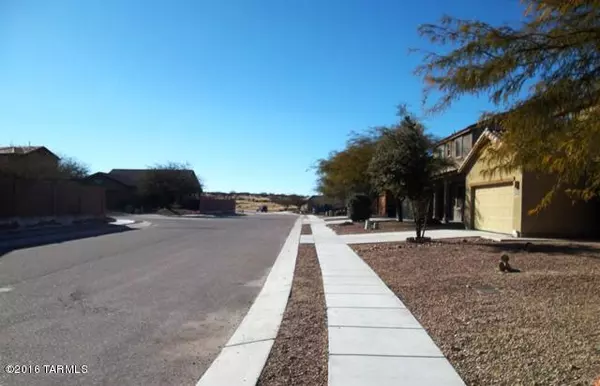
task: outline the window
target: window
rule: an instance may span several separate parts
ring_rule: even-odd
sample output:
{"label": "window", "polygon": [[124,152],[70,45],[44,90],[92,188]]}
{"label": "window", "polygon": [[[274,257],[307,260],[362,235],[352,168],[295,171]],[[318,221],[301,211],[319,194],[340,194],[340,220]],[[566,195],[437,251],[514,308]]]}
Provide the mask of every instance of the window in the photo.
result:
{"label": "window", "polygon": [[454,141],[455,143],[455,157],[460,158],[458,157],[462,157],[462,138],[459,138]]}
{"label": "window", "polygon": [[470,151],[472,147],[471,144],[471,134],[469,134],[464,136],[463,137],[463,155],[465,155],[466,156]]}
{"label": "window", "polygon": [[446,145],[445,143],[446,152],[446,156],[449,157],[450,157],[452,153],[451,152],[451,143],[447,143]]}

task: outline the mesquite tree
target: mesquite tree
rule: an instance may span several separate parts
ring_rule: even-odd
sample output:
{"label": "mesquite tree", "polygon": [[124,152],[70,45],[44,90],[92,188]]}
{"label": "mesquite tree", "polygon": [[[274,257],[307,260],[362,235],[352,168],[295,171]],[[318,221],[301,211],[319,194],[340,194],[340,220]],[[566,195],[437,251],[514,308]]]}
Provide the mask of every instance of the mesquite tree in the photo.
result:
{"label": "mesquite tree", "polygon": [[599,195],[600,186],[600,0],[524,0],[524,14],[520,26],[496,26],[477,20],[461,20],[445,16],[438,25],[427,24],[420,27],[419,32],[433,43],[444,46],[441,53],[428,52],[416,72],[422,75],[427,85],[426,90],[439,97],[429,109],[433,112],[443,111],[463,95],[487,95],[496,108],[484,116],[488,124],[495,124],[503,130],[502,145],[489,151],[489,172],[518,167],[524,170],[555,175],[556,182],[533,212],[539,211],[549,204],[555,191],[564,190],[574,198],[588,200]]}
{"label": "mesquite tree", "polygon": [[317,191],[326,196],[340,200],[345,201],[354,194],[359,193],[366,194],[371,196],[374,192],[368,172],[368,167],[375,150],[376,142],[379,136],[379,129],[375,128],[363,133],[356,133],[352,134],[343,150],[330,153],[328,157],[317,161],[315,168],[318,179],[317,184]]}

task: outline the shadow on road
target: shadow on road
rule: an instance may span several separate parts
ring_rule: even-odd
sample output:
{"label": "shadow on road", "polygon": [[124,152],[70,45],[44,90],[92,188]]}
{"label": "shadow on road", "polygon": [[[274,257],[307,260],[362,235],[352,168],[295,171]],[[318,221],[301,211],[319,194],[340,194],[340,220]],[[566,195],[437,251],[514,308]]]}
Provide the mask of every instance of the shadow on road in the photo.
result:
{"label": "shadow on road", "polygon": [[79,239],[95,237],[111,234],[138,230],[137,229],[122,225],[100,224],[91,224],[87,225],[69,226],[62,227],[34,229],[10,233],[0,234],[0,257],[10,252],[15,250],[39,246],[60,243]]}

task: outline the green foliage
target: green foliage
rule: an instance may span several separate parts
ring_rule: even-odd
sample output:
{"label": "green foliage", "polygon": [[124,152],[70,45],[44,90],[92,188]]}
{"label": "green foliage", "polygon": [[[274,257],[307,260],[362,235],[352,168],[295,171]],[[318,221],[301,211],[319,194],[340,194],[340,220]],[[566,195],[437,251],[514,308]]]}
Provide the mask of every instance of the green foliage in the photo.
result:
{"label": "green foliage", "polygon": [[415,219],[417,238],[421,238],[423,235],[429,203],[431,197],[434,177],[445,169],[448,165],[448,161],[444,158],[435,156],[433,151],[436,141],[434,137],[426,133],[423,125],[410,115],[406,115],[397,126],[384,130],[378,144],[374,155],[369,166],[369,172],[374,184],[380,188],[390,190],[399,197],[404,197],[410,200],[412,205]]}
{"label": "green foliage", "polygon": [[348,214],[350,218],[353,222],[364,221],[370,218],[372,213],[371,208],[371,200],[368,195],[360,194],[354,194],[348,201],[347,208],[348,206]]}
{"label": "green foliage", "polygon": [[57,169],[57,173],[59,178],[72,179],[81,179],[86,177],[90,174],[88,166],[80,161],[72,157],[62,156],[58,163]]}
{"label": "green foliage", "polygon": [[368,172],[368,166],[375,150],[376,143],[380,132],[380,128],[376,128],[361,134],[354,133],[347,142],[344,150],[333,152],[327,158],[318,160],[315,168],[318,178],[317,187],[317,191],[326,196],[344,201],[354,193],[372,194],[374,191]]}
{"label": "green foliage", "polygon": [[10,176],[32,179],[81,179],[86,177],[90,174],[88,165],[72,157],[61,155],[58,163],[48,162],[45,160],[31,163],[21,157],[15,157],[2,164],[0,168],[0,172]]}
{"label": "green foliage", "polygon": [[156,165],[148,170],[140,184],[140,193],[142,201],[147,205],[154,207],[160,207],[171,208],[174,204],[179,204],[193,197],[199,196],[202,192],[202,186],[194,172],[189,169],[188,165],[178,163],[171,162],[161,165]]}
{"label": "green foliage", "polygon": [[503,130],[502,146],[492,148],[487,159],[492,173],[521,167],[526,171],[548,173],[556,176],[556,183],[535,210],[539,210],[550,203],[553,194],[559,189],[563,189],[576,199],[589,200],[600,193],[600,63],[600,0],[527,0],[523,22],[518,26],[493,26],[485,22],[444,18],[439,25],[422,25],[419,32],[434,43],[450,47],[444,54],[430,52],[426,54],[424,62],[417,70],[427,84],[426,95],[433,91],[440,96],[430,109],[431,113],[442,111],[464,95],[487,95],[496,108],[483,116],[487,124],[500,126]]}

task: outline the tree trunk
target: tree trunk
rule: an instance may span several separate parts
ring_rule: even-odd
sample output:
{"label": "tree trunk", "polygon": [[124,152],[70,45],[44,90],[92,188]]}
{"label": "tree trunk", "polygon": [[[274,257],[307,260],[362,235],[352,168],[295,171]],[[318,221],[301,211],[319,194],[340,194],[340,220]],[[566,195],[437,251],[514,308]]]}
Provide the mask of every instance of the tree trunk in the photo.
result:
{"label": "tree trunk", "polygon": [[431,199],[426,199],[426,202],[424,206],[425,209],[424,214],[424,223],[422,231],[422,235],[424,238],[425,231],[427,227],[427,222],[429,218],[429,214],[431,203]]}
{"label": "tree trunk", "polygon": [[410,200],[413,208],[413,215],[415,223],[416,237],[416,241],[421,240],[424,236],[427,220],[429,205],[429,198],[420,198],[422,199]]}
{"label": "tree trunk", "polygon": [[411,200],[412,210],[413,208],[413,214],[415,225],[416,237],[416,241],[420,240],[421,234],[421,225],[419,211],[419,201],[417,200]]}

